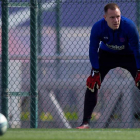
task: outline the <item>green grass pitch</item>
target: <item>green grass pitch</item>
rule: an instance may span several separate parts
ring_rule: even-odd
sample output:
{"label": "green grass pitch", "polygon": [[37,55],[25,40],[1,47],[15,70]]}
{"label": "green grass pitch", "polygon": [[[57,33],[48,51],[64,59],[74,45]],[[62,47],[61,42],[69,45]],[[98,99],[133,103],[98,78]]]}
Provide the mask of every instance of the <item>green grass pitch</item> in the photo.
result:
{"label": "green grass pitch", "polygon": [[0,136],[0,140],[139,140],[140,138],[140,129],[89,129],[85,130],[69,129],[8,129],[8,131],[2,136]]}

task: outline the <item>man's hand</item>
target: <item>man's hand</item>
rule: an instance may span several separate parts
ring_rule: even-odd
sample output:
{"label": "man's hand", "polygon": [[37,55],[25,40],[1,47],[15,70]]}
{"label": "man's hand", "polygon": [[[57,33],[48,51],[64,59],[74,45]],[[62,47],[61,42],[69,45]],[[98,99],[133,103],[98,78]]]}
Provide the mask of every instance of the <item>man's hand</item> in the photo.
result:
{"label": "man's hand", "polygon": [[138,70],[136,75],[135,82],[136,86],[140,89],[140,70]]}
{"label": "man's hand", "polygon": [[86,85],[87,83],[87,88],[93,92],[94,92],[94,90],[95,88],[100,89],[101,83],[101,79],[99,71],[96,71],[92,69],[91,71],[91,75],[87,78],[87,82]]}

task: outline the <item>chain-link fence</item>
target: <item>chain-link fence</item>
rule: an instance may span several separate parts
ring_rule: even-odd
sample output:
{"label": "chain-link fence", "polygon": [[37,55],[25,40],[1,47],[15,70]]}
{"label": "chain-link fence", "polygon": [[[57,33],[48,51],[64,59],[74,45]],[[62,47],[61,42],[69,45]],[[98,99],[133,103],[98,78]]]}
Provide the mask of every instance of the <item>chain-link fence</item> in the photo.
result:
{"label": "chain-link fence", "polygon": [[[74,128],[81,123],[83,116],[83,110],[84,96],[86,89],[86,80],[90,73],[91,65],[89,61],[88,51],[89,47],[89,38],[92,25],[97,21],[103,17],[103,6],[109,2],[116,2],[121,8],[122,15],[132,19],[136,24],[139,30],[140,20],[140,1],[136,0],[116,0],[112,1],[106,0],[37,0],[2,0],[0,9],[1,15],[0,25],[3,32],[0,36],[0,62],[2,62],[2,57],[4,62],[0,64],[0,84],[2,85],[0,89],[0,110],[6,114],[9,119],[9,124],[11,128],[25,128],[29,127],[50,128]],[[135,128],[140,127],[140,93],[136,88],[133,80],[129,72],[121,68],[112,69],[106,76],[98,93],[98,103],[92,115],[91,124],[93,128],[112,127],[125,128],[123,127]],[[2,26],[2,19],[3,21],[3,29]],[[2,53],[2,47],[3,49],[3,56]]]}

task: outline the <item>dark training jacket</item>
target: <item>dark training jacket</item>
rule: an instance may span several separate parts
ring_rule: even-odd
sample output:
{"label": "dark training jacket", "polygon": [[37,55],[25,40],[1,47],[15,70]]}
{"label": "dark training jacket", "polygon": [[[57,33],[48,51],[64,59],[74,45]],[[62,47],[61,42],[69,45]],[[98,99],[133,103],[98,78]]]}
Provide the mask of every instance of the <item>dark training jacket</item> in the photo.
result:
{"label": "dark training jacket", "polygon": [[109,52],[121,55],[134,54],[136,62],[137,69],[140,69],[140,49],[139,34],[135,24],[129,19],[122,16],[121,17],[120,25],[119,29],[115,30],[112,30],[107,24],[107,23],[104,18],[95,23],[92,28],[90,37],[89,54],[91,64],[94,69],[99,69],[98,54],[98,52],[99,48],[108,52]]}

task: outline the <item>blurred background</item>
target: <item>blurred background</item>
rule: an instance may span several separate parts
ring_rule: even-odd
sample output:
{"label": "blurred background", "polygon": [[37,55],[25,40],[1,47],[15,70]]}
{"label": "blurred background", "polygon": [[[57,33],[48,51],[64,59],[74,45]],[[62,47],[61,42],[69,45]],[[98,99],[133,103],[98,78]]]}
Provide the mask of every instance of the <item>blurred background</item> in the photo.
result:
{"label": "blurred background", "polygon": [[[89,39],[91,29],[94,23],[102,18],[104,13],[103,9],[106,4],[113,1],[119,5],[123,16],[127,17],[134,21],[134,22],[140,32],[140,1],[136,0],[53,0],[3,0],[3,2],[0,1],[0,56],[0,110],[8,119],[10,128],[28,128],[32,127],[45,128],[74,128],[82,123],[84,97],[86,89],[86,80],[90,73],[91,67],[88,54],[89,54]],[[130,74],[127,70],[118,67],[109,71],[104,80],[98,94],[98,103],[92,115],[91,123],[91,127],[96,128],[140,128],[140,94],[138,90],[135,86],[134,81]]]}

